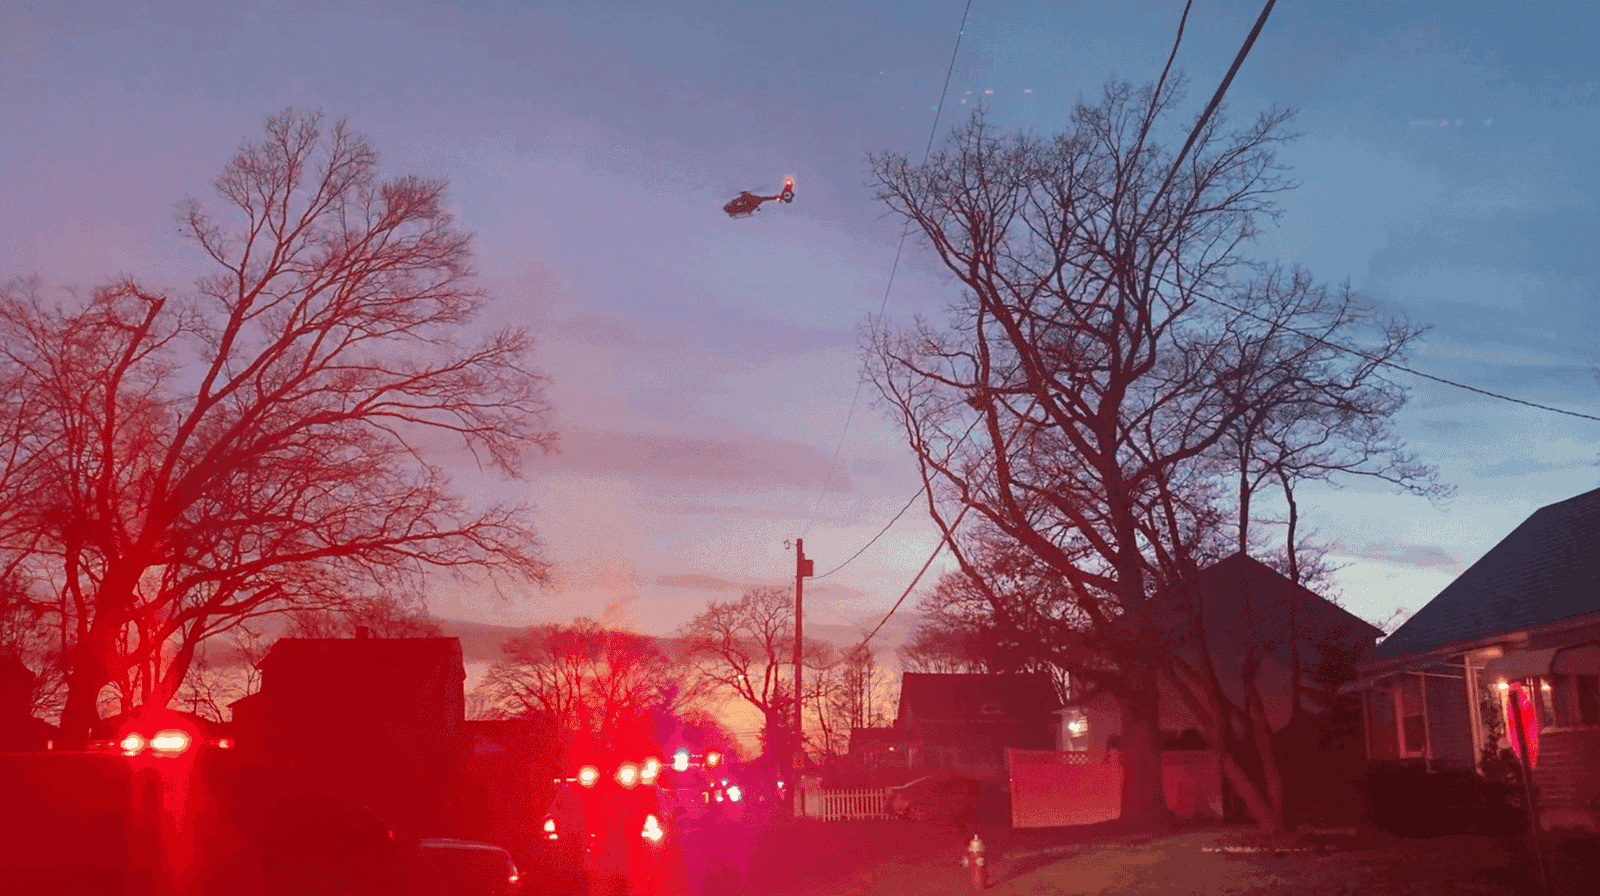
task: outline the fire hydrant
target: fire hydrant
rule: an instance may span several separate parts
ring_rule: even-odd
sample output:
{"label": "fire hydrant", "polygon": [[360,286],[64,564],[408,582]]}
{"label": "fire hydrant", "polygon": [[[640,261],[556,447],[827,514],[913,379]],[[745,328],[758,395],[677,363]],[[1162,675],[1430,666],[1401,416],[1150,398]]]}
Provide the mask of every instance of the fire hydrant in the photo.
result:
{"label": "fire hydrant", "polygon": [[983,892],[987,887],[987,871],[984,850],[984,845],[979,836],[975,833],[968,845],[962,863],[968,869],[972,885],[975,892]]}

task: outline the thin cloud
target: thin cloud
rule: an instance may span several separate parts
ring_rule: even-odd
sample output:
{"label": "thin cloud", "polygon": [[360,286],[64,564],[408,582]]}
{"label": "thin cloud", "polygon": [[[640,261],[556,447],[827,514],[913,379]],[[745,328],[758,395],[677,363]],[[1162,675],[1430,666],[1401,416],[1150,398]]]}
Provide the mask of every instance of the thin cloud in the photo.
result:
{"label": "thin cloud", "polygon": [[664,587],[677,588],[704,591],[725,591],[738,590],[739,586],[732,582],[708,575],[687,573],[681,574],[662,575],[655,578],[655,584]]}
{"label": "thin cloud", "polygon": [[1441,569],[1451,571],[1459,571],[1460,563],[1439,547],[1426,545],[1379,544],[1369,543],[1358,547],[1345,549],[1342,553],[1353,557],[1420,569]]}
{"label": "thin cloud", "polygon": [[[814,489],[825,479],[830,461],[820,450],[799,443],[752,435],[717,438],[576,429],[562,429],[560,454],[529,459],[531,469],[617,474],[632,478],[666,478],[716,484],[731,491],[795,488]],[[836,471],[830,483],[830,493],[850,493],[854,487],[846,471]]]}

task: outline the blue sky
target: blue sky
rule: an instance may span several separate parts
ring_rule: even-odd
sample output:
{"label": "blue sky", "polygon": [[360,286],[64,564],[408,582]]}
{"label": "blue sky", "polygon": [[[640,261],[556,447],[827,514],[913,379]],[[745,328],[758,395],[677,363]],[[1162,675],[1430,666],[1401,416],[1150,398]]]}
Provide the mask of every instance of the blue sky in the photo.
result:
{"label": "blue sky", "polygon": [[[891,317],[938,313],[954,296],[952,283],[913,239],[889,283],[900,231],[867,187],[866,154],[888,149],[922,157],[965,2],[865,3],[187,3],[10,5],[0,17],[0,272],[85,288],[121,272],[178,292],[203,268],[197,252],[177,238],[170,208],[184,196],[209,197],[209,181],[267,115],[290,105],[344,117],[378,146],[386,173],[447,177],[459,222],[474,232],[492,321],[526,324],[538,332],[565,448],[515,485],[461,480],[467,490],[531,498],[558,575],[555,588],[500,602],[469,588],[441,586],[430,599],[436,613],[512,625],[584,614],[662,633],[747,585],[788,582],[796,535],[824,573],[864,546],[917,489],[912,457],[863,392],[853,415],[860,324],[886,300]],[[1227,97],[1235,121],[1276,105],[1299,110],[1281,158],[1301,185],[1254,251],[1351,285],[1384,309],[1433,326],[1411,361],[1418,370],[1539,403],[1600,417],[1595,146],[1600,145],[1600,28],[1590,4],[1286,3],[1279,4]],[[1360,482],[1306,496],[1307,521],[1335,546],[1343,604],[1371,620],[1421,605],[1536,508],[1596,487],[1599,424],[1404,377],[1414,393],[1395,425],[1459,493],[1443,507]],[[980,100],[998,125],[1052,133],[1112,75],[1141,83],[1159,74],[1183,5],[973,1],[938,126],[942,135]],[[869,624],[895,600],[937,542],[915,507],[856,561],[807,589],[818,623]],[[1253,3],[1195,2],[1180,54],[1196,112],[1222,77],[1260,8]],[[732,221],[719,208],[741,190],[773,190],[786,175],[797,178],[797,201]]]}

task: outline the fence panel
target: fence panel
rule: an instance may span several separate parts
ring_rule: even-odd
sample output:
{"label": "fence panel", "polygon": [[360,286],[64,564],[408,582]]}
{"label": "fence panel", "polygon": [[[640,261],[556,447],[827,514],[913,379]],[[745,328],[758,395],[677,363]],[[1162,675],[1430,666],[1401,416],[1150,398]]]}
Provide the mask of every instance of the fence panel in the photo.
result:
{"label": "fence panel", "polygon": [[887,788],[858,789],[814,790],[807,794],[806,815],[828,821],[888,818],[888,792]]}
{"label": "fence panel", "polygon": [[1008,758],[1013,828],[1028,828],[1091,824],[1117,819],[1121,814],[1122,763],[1116,753],[1043,751],[1008,749]]}

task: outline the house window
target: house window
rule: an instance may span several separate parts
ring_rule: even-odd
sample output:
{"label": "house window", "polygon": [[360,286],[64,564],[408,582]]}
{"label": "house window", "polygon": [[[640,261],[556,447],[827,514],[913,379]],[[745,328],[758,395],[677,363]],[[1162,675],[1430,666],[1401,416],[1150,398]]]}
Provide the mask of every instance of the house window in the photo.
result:
{"label": "house window", "polygon": [[1552,714],[1555,725],[1565,727],[1591,727],[1600,726],[1600,675],[1553,675],[1548,699],[1552,706]]}
{"label": "house window", "polygon": [[1426,718],[1422,676],[1408,674],[1400,676],[1395,691],[1396,713],[1400,720],[1399,731],[1400,739],[1399,748],[1401,757],[1423,756],[1426,751]]}

